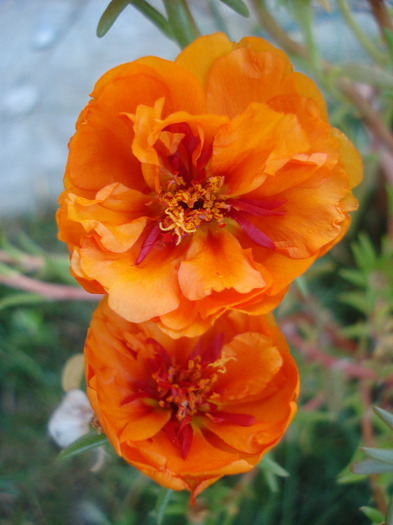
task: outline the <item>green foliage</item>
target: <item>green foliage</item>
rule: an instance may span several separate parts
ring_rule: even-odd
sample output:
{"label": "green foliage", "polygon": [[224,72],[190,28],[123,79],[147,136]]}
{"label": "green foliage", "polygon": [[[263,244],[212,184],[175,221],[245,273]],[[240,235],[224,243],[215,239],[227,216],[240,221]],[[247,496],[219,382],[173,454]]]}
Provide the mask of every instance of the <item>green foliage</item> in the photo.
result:
{"label": "green foliage", "polygon": [[376,525],[380,524],[384,521],[384,517],[382,513],[379,511],[371,507],[366,506],[362,506],[360,509],[371,521],[371,523]]}
{"label": "green foliage", "polygon": [[196,38],[199,36],[199,31],[187,5],[186,0],[163,0],[167,15],[168,23],[177,42],[182,48],[191,43]]}
{"label": "green foliage", "polygon": [[221,2],[225,4],[232,9],[237,13],[244,17],[248,17],[249,15],[249,11],[247,5],[242,1],[244,0],[220,0]]}
{"label": "green foliage", "polygon": [[355,337],[361,340],[372,337],[376,343],[375,347],[381,353],[385,354],[389,345],[393,312],[393,241],[388,237],[382,238],[380,251],[378,252],[368,236],[364,234],[360,234],[357,240],[351,244],[355,264],[355,268],[341,268],[338,273],[343,279],[352,285],[352,289],[339,294],[339,300],[357,310],[367,320],[367,324],[357,321],[353,324],[349,324],[342,330],[346,336]]}
{"label": "green foliage", "polygon": [[[75,444],[61,454],[67,461],[58,461],[59,452],[46,435],[47,420],[61,400],[61,374],[68,357],[82,350],[87,329],[95,304],[76,302],[16,305],[0,311],[0,389],[2,414],[0,459],[2,463],[0,478],[0,509],[5,525],[32,522],[38,525],[82,525],[86,523],[120,525],[187,525],[193,523],[207,525],[278,525],[307,525],[314,520],[317,525],[348,525],[342,516],[341,505],[345,504],[347,517],[359,525],[368,524],[358,509],[371,498],[365,481],[358,482],[355,490],[335,484],[336,477],[348,462],[358,444],[357,420],[323,411],[304,412],[300,410],[284,441],[264,458],[258,467],[244,476],[230,476],[211,486],[199,496],[195,509],[189,508],[189,494],[185,492],[167,492],[121,460],[107,447],[103,465],[95,472],[97,447],[86,454],[69,455]],[[7,225],[14,246],[20,247],[19,236],[21,227],[34,242],[42,242],[53,250],[64,249],[55,239],[56,230],[52,214],[52,222],[47,224],[40,220]],[[316,369],[300,362],[304,395],[313,395],[322,389],[323,379]],[[24,272],[27,252],[23,248],[19,270]],[[101,444],[106,438],[93,433],[93,446]],[[10,294],[9,288],[2,288],[3,297]],[[57,256],[65,257],[64,251]]]}
{"label": "green foliage", "polygon": [[[72,353],[81,352],[94,305],[75,301],[64,303],[27,288],[13,289],[10,283],[30,278],[31,282],[74,286],[64,245],[55,244],[54,213],[7,222],[0,240],[0,403],[2,412],[0,462],[0,512],[4,525],[35,523],[39,525],[181,525],[192,524],[215,525],[331,525],[393,523],[393,498],[385,515],[375,507],[367,476],[377,473],[382,497],[388,499],[391,495],[393,460],[390,432],[386,438],[386,427],[393,431],[393,414],[375,407],[375,446],[366,446],[364,431],[370,402],[391,406],[389,375],[393,373],[393,190],[381,186],[381,163],[378,146],[385,143],[392,127],[393,75],[387,64],[393,66],[393,36],[387,28],[380,32],[386,37],[369,38],[355,20],[348,0],[319,0],[319,7],[329,11],[329,5],[337,5],[345,23],[367,54],[367,61],[347,64],[327,64],[316,42],[315,3],[310,0],[253,0],[253,30],[271,35],[324,90],[330,110],[330,122],[345,132],[362,151],[365,165],[365,179],[358,193],[360,209],[353,219],[350,248],[344,240],[330,255],[319,261],[292,288],[277,313],[292,337],[293,354],[299,365],[302,386],[298,413],[285,438],[251,473],[222,479],[199,495],[195,509],[189,507],[188,494],[161,488],[117,457],[110,448],[98,459],[107,437],[91,432],[60,453],[46,435],[46,423],[62,397],[61,386],[62,367]],[[152,4],[145,0],[111,0],[100,19],[96,35],[103,37],[128,5],[137,9],[169,38],[183,47],[199,36],[192,0],[165,0]],[[241,16],[249,16],[248,4],[242,0],[208,0],[217,29],[229,32],[220,10],[223,3]],[[280,24],[278,13],[289,16],[302,35],[303,51]],[[341,88],[354,80],[357,97],[365,86],[370,90],[360,105]]]}
{"label": "green foliage", "polygon": [[[365,454],[366,458],[360,461],[355,462],[351,464],[351,470],[356,474],[369,474],[393,473],[393,448],[387,449],[368,447],[361,447],[362,452]],[[373,409],[378,418],[388,427],[390,431],[393,431],[393,415],[386,411],[377,407],[373,407]],[[372,521],[372,523],[380,523],[383,519],[380,512],[369,507],[361,508]],[[393,496],[390,501],[385,519],[385,523],[391,525],[393,522]]]}
{"label": "green foliage", "polygon": [[72,443],[67,447],[61,451],[58,457],[58,460],[65,460],[75,456],[86,452],[108,443],[107,435],[103,434],[99,434],[95,431],[92,431],[84,435]]}
{"label": "green foliage", "polygon": [[127,5],[132,5],[151,21],[159,30],[169,38],[173,38],[173,34],[169,24],[162,14],[147,2],[144,0],[112,0],[102,15],[98,23],[97,30],[97,36],[101,38],[107,33]]}

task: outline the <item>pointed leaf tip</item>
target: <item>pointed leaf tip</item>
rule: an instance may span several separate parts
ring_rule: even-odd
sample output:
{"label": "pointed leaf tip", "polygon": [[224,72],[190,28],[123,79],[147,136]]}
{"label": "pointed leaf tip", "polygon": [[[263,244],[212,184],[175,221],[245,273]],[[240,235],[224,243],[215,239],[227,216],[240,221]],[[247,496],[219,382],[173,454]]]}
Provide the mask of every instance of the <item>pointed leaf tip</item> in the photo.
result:
{"label": "pointed leaf tip", "polygon": [[385,410],[375,406],[373,406],[373,410],[378,417],[392,430],[393,430],[393,414],[390,413]]}
{"label": "pointed leaf tip", "polygon": [[103,445],[108,442],[108,437],[104,434],[98,434],[95,430],[82,436],[67,447],[63,450],[60,453],[57,457],[58,461],[64,460],[80,454],[97,447]]}
{"label": "pointed leaf tip", "polygon": [[249,17],[249,12],[248,8],[245,3],[241,0],[221,0],[222,4],[223,3],[233,10],[237,13],[244,17]]}
{"label": "pointed leaf tip", "polygon": [[97,36],[101,38],[107,33],[114,23],[118,17],[125,8],[133,0],[112,0],[107,7],[99,20],[96,32]]}

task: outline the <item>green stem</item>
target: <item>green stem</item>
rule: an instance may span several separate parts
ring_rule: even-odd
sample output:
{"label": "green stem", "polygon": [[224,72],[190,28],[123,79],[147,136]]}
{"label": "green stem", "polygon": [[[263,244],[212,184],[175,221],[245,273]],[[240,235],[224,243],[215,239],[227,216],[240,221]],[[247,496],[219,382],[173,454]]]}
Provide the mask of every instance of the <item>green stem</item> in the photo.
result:
{"label": "green stem", "polygon": [[165,516],[165,512],[168,504],[173,493],[173,490],[162,487],[159,493],[155,509],[157,525],[161,525]]}
{"label": "green stem", "polygon": [[231,41],[231,38],[228,27],[222,15],[221,14],[217,5],[217,1],[215,0],[208,0],[208,6],[211,14],[214,20],[216,26],[218,30],[224,32],[228,37]]}
{"label": "green stem", "polygon": [[321,70],[321,61],[318,48],[315,43],[313,33],[313,20],[311,4],[308,0],[300,0],[293,5],[294,14],[301,28],[302,28],[305,45],[308,51],[310,64],[315,73],[319,73]]}
{"label": "green stem", "polygon": [[386,61],[384,55],[378,51],[371,41],[364,33],[356,22],[352,15],[351,11],[348,4],[346,0],[336,0],[339,9],[343,18],[346,23],[358,40],[361,45],[373,60],[382,65],[386,65]]}
{"label": "green stem", "polygon": [[186,0],[164,0],[164,2],[169,24],[176,40],[182,49],[183,48],[195,40],[200,34],[196,24],[188,7]]}

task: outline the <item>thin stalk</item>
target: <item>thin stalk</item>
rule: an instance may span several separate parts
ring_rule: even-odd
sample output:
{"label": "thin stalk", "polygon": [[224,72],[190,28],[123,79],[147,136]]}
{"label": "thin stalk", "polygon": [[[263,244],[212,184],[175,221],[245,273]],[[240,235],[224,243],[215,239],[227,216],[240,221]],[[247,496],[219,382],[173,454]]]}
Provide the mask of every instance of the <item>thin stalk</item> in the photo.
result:
{"label": "thin stalk", "polygon": [[271,36],[288,54],[292,54],[304,59],[308,59],[308,52],[305,47],[292,40],[276,21],[273,16],[269,13],[264,0],[253,0],[254,7],[260,24]]}
{"label": "thin stalk", "polygon": [[318,48],[315,43],[313,32],[313,20],[311,3],[306,0],[299,0],[293,4],[293,9],[298,22],[302,30],[305,46],[308,52],[308,56],[310,64],[314,72],[319,73],[321,69],[321,60]]}
{"label": "thin stalk", "polygon": [[390,31],[393,35],[393,23],[389,11],[386,6],[384,0],[368,0],[374,17],[378,25],[382,40],[386,42],[386,37],[385,30]]}
{"label": "thin stalk", "polygon": [[60,301],[67,300],[99,301],[102,297],[102,295],[96,294],[91,294],[82,289],[75,286],[70,286],[45,282],[20,274],[17,272],[13,272],[7,275],[0,275],[0,284],[16,289],[22,290],[38,294],[49,300]]}
{"label": "thin stalk", "polygon": [[217,5],[217,1],[215,0],[208,0],[208,6],[213,19],[218,30],[223,32],[227,35],[230,40],[231,38],[230,33],[227,25]]}
{"label": "thin stalk", "polygon": [[382,65],[386,65],[386,60],[383,54],[379,52],[372,42],[365,34],[355,20],[349,7],[347,0],[336,0],[338,8],[344,20],[350,29],[356,37],[364,49],[374,61]]}

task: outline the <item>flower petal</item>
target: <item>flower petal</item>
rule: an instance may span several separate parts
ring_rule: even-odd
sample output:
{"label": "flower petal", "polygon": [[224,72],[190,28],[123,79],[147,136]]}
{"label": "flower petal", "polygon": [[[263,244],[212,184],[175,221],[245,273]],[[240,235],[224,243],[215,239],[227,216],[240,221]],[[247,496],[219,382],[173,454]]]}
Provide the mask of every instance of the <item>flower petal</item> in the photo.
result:
{"label": "flower petal", "polygon": [[349,140],[341,131],[336,128],[331,128],[331,135],[339,142],[340,148],[340,159],[349,177],[350,183],[350,187],[352,188],[358,185],[362,181],[363,175],[363,163],[360,154]]}
{"label": "flower petal", "polygon": [[79,230],[64,229],[65,236],[61,238],[67,242],[75,242],[76,235],[87,235],[94,236],[104,249],[116,253],[124,252],[130,249],[139,238],[146,225],[147,218],[143,216],[146,212],[146,205],[150,200],[142,193],[127,188],[118,183],[114,183],[101,189],[96,195],[95,199],[87,199],[71,192],[66,196],[64,205],[67,212],[64,219],[74,226],[80,226]]}
{"label": "flower petal", "polygon": [[248,193],[264,185],[269,179],[269,175],[272,175],[294,155],[309,152],[310,143],[306,134],[295,115],[279,113],[264,104],[251,104],[243,113],[219,129],[214,142],[211,172],[225,174],[225,188],[228,194],[232,197]]}
{"label": "flower petal", "polygon": [[[132,139],[132,132],[123,120],[119,114],[107,115],[98,110],[94,111],[88,105],[79,118],[76,133],[72,138],[69,145],[69,155],[64,180],[66,187],[73,185],[84,190],[91,190],[93,195],[103,187],[116,182],[140,191],[145,185],[139,163],[132,154],[130,146]],[[91,198],[92,194],[82,194]]]}
{"label": "flower petal", "polygon": [[207,95],[207,112],[227,115],[232,118],[244,111],[250,103],[264,103],[277,94],[277,87],[282,85],[285,78],[292,69],[287,60],[283,60],[277,53],[269,51],[257,54],[246,48],[240,48],[218,58],[214,63],[209,72],[206,89]]}
{"label": "flower petal", "polygon": [[150,258],[149,265],[144,262],[137,266],[133,264],[135,259],[129,256],[118,257],[98,251],[93,245],[86,245],[80,252],[80,267],[84,274],[92,279],[99,281],[109,293],[109,306],[127,320],[134,322],[142,322],[174,310],[179,305],[179,289],[174,268],[178,263],[172,259],[168,248],[161,252],[162,258]]}
{"label": "flower petal", "polygon": [[196,114],[205,112],[205,96],[202,88],[193,75],[183,68],[172,62],[155,57],[144,57],[134,62],[128,63],[115,67],[102,76],[96,84],[92,93],[93,101],[89,104],[111,114],[134,113],[138,105],[152,105],[160,98],[164,97],[165,101],[164,108],[164,116],[180,110]]}
{"label": "flower petal", "polygon": [[203,36],[194,41],[181,52],[176,59],[175,63],[188,70],[196,76],[202,86],[205,88],[209,72],[212,66],[218,58],[230,52],[232,48],[231,43],[228,38],[224,33],[216,33],[213,35]]}
{"label": "flower petal", "polygon": [[265,283],[258,271],[254,267],[249,253],[243,250],[234,236],[223,228],[218,231],[207,230],[205,234],[197,234],[193,239],[185,259],[180,265],[178,275],[180,288],[185,297],[191,300],[201,299],[209,295],[214,291],[219,292],[230,288],[242,293],[246,293],[256,288],[263,288]]}
{"label": "flower petal", "polygon": [[234,401],[238,402],[246,399],[250,401],[257,396],[263,395],[263,391],[267,384],[271,381],[281,368],[283,361],[281,354],[276,347],[272,346],[270,338],[262,337],[260,333],[250,332],[246,332],[235,336],[228,344],[223,347],[223,355],[226,357],[231,357],[226,364],[226,373],[217,377],[216,388],[221,393],[219,399],[219,405],[225,404],[228,411],[227,404]]}

